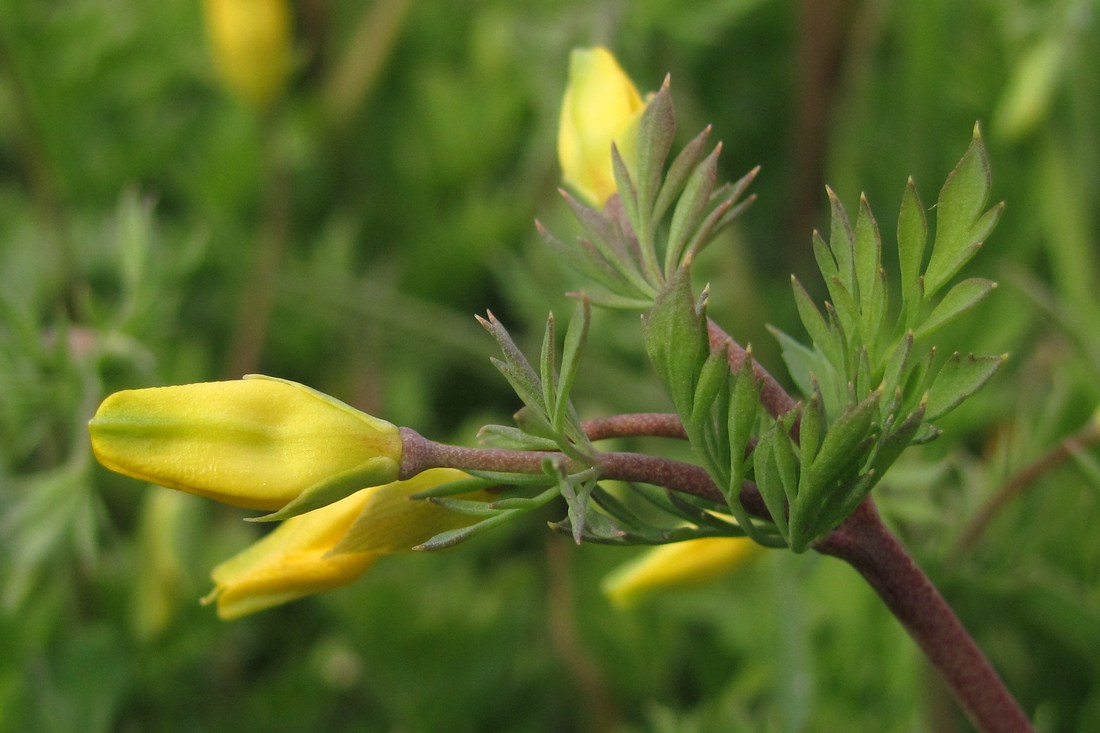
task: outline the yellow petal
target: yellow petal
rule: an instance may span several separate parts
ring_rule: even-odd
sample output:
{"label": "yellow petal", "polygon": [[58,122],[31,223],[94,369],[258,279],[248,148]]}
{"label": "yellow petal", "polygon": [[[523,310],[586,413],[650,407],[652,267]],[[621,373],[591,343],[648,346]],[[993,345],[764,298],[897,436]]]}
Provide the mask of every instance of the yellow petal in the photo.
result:
{"label": "yellow petal", "polygon": [[558,150],[564,181],[589,203],[600,207],[616,191],[610,147],[615,142],[629,171],[633,172],[637,155],[637,127],[645,105],[637,89],[607,48],[597,47],[590,49],[576,49],[571,53],[569,79],[563,102],[559,127]]}
{"label": "yellow petal", "polygon": [[602,592],[617,606],[626,607],[653,593],[704,584],[723,577],[753,561],[765,548],[748,538],[702,538],[658,546],[644,553],[607,576],[601,585]]}
{"label": "yellow petal", "polygon": [[[454,469],[430,469],[409,480],[361,490],[335,503],[284,521],[272,532],[234,557],[218,565],[211,573],[216,587],[203,601],[217,600],[219,617],[232,619],[306,596],[338,587],[354,581],[380,556],[394,552],[405,551],[442,531],[472,524],[480,518],[454,512],[428,501],[409,499],[410,495],[449,482],[469,478],[468,474]],[[364,544],[351,552],[342,544],[352,525],[367,527]],[[489,498],[483,491],[460,495],[468,500]]]}
{"label": "yellow petal", "polygon": [[330,505],[286,520],[273,531],[237,555],[218,565],[211,573],[216,588],[203,602],[217,599],[219,616],[228,620],[259,611],[309,595],[345,585],[362,575],[379,555],[366,552],[329,555],[329,551],[338,543],[362,509],[372,489],[365,489]]}
{"label": "yellow petal", "polygon": [[271,510],[281,507],[307,489],[334,476],[362,470],[362,487],[396,480],[402,444],[396,427],[297,383],[259,376],[240,380],[123,391],[107,397],[89,424],[93,449],[98,460],[109,469],[136,478],[248,508]]}
{"label": "yellow petal", "polygon": [[[396,482],[370,490],[360,516],[348,531],[339,549],[388,553],[407,551],[440,533],[474,524],[482,518],[453,511],[427,500],[410,499],[412,495],[443,484],[470,478],[464,471],[447,468],[428,469],[409,480]],[[459,495],[453,498],[478,501],[492,501],[493,495],[483,490]]]}

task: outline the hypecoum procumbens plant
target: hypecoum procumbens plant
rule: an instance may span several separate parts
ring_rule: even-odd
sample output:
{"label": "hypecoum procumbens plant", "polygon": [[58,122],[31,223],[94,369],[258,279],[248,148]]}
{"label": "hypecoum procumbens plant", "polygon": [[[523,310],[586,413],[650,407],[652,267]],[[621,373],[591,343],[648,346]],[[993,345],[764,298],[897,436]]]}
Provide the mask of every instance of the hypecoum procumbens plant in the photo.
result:
{"label": "hypecoum procumbens plant", "polygon": [[[131,391],[109,396],[91,422],[93,448],[106,467],[153,483],[271,512],[260,519],[283,521],[275,531],[213,571],[220,614],[235,617],[352,581],[382,553],[444,549],[562,498],[567,514],[554,526],[577,542],[668,545],[607,579],[607,593],[623,605],[646,591],[706,579],[745,563],[765,548],[830,555],[848,562],[865,578],[916,641],[976,726],[983,731],[1031,731],[1028,719],[946,602],[878,517],[871,492],[907,446],[937,438],[936,422],[983,386],[1005,357],[937,353],[936,332],[974,307],[995,288],[988,279],[954,279],[990,234],[1003,207],[988,207],[990,168],[978,129],[935,203],[935,236],[913,181],[906,186],[897,223],[898,274],[886,273],[879,225],[864,198],[853,218],[829,191],[832,224],[826,236],[814,232],[811,245],[830,299],[820,305],[792,278],[795,302],[809,342],[776,331],[797,394],[793,395],[707,314],[708,288],[693,284],[693,265],[711,241],[745,209],[755,169],[730,185],[716,181],[720,145],[709,146],[709,127],[672,155],[676,120],[668,82],[644,98],[606,49],[575,50],[561,117],[559,152],[568,192],[562,194],[582,230],[578,238],[558,239],[539,225],[544,240],[579,278],[575,312],[561,341],[551,314],[538,358],[527,359],[492,313],[479,319],[502,351],[493,362],[523,402],[514,426],[488,425],[481,430],[484,447],[447,446],[364,414],[299,384],[266,378]],[[668,414],[636,413],[582,419],[569,399],[587,342],[593,306],[638,311],[644,348],[673,408]],[[689,442],[694,462],[659,455],[600,450],[601,440],[625,436],[649,436]]]}

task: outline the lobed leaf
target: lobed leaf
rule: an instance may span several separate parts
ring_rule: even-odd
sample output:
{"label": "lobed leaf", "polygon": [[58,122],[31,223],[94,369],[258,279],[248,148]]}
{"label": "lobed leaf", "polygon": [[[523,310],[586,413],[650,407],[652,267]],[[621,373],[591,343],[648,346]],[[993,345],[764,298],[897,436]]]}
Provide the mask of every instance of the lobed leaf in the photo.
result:
{"label": "lobed leaf", "polygon": [[979,127],[975,125],[972,142],[963,157],[948,177],[941,191],[937,205],[937,226],[931,257],[924,275],[925,299],[931,297],[974,256],[995,225],[1004,206],[999,204],[983,214],[992,187],[989,163]]}
{"label": "lobed leaf", "polygon": [[907,182],[901,205],[897,227],[897,234],[901,283],[901,294],[906,328],[912,329],[916,324],[924,298],[921,271],[928,235],[927,216],[916,189],[914,180],[910,177]]}
{"label": "lobed leaf", "polygon": [[953,286],[916,330],[914,336],[918,339],[925,337],[945,325],[953,321],[976,306],[990,294],[997,286],[995,282],[980,278],[971,278],[960,282]]}
{"label": "lobed leaf", "polygon": [[956,351],[939,371],[928,393],[926,421],[932,422],[945,415],[979,390],[1007,360],[1007,355],[993,356],[976,356],[972,354],[963,359]]}

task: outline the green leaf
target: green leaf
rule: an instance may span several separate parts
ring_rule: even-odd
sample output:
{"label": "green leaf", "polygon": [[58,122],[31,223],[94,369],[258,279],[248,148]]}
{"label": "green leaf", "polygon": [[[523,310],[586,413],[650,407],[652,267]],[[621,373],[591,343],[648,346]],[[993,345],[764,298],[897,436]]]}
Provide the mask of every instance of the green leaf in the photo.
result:
{"label": "green leaf", "polygon": [[261,516],[248,518],[247,521],[262,522],[284,520],[336,502],[362,489],[389,483],[393,481],[396,474],[396,465],[390,458],[374,457],[357,467],[325,479],[309,487],[277,511]]}
{"label": "green leaf", "polygon": [[504,361],[494,358],[490,360],[509,382],[523,402],[534,409],[545,414],[545,406],[541,404],[542,398],[542,388],[539,378],[522,352],[514,343],[507,331],[491,312],[487,312],[487,318],[476,317],[478,321],[496,340],[504,356]]}
{"label": "green leaf", "polygon": [[980,389],[1007,360],[1007,355],[993,356],[978,356],[970,355],[963,359],[956,351],[939,371],[928,394],[926,421],[933,422],[949,412]]}
{"label": "green leaf", "polygon": [[797,310],[803,325],[812,342],[826,348],[833,343],[833,338],[825,319],[814,303],[811,297],[795,275],[791,275],[791,283]]}
{"label": "green leaf", "polygon": [[[856,273],[857,291],[865,325],[879,319],[879,314],[869,307],[871,295],[876,288],[881,266],[881,238],[878,226],[865,195],[861,193],[854,234],[854,265]],[[864,329],[865,338],[870,338],[877,330]]]}
{"label": "green leaf", "polygon": [[909,414],[902,423],[892,430],[879,441],[876,454],[871,462],[871,468],[879,477],[883,476],[905,449],[910,445],[924,421],[927,406],[921,405],[918,409]]}
{"label": "green leaf", "polygon": [[753,463],[756,482],[767,509],[785,542],[789,542],[789,534],[786,515],[787,509],[786,495],[772,446],[777,437],[777,424],[773,423],[771,427],[761,435],[753,452]]}
{"label": "green leaf", "polygon": [[[410,549],[416,551],[433,551],[450,547],[488,530],[513,520],[553,500],[560,494],[557,486],[553,486],[528,500],[522,507],[500,510],[478,523],[465,527],[447,531],[437,534],[421,544]],[[456,500],[439,500],[432,501],[458,501]]]}
{"label": "green leaf", "polygon": [[[651,298],[656,292],[656,287],[642,274],[637,244],[633,242],[617,223],[610,220],[602,213],[584,205],[563,191],[563,197],[589,237],[579,239],[577,245],[588,263],[588,268],[604,274],[599,281],[615,293],[628,296],[647,296]],[[605,279],[610,279],[619,286],[607,285]]]}
{"label": "green leaf", "polygon": [[730,397],[726,422],[729,465],[728,478],[725,484],[719,484],[726,498],[727,505],[739,524],[751,538],[764,544],[759,530],[742,505],[740,494],[750,462],[755,459],[749,456],[749,446],[759,410],[759,385],[755,379],[751,349],[748,349],[740,371],[731,377]]}
{"label": "green leaf", "polygon": [[913,180],[910,176],[907,182],[901,205],[897,227],[902,304],[906,327],[912,329],[915,325],[924,300],[923,288],[921,280],[921,270],[928,237],[928,227],[926,213],[918,194]]}
{"label": "green leaf", "polygon": [[561,373],[553,403],[552,420],[555,431],[562,432],[565,419],[569,411],[569,400],[572,388],[579,369],[581,359],[588,337],[591,309],[587,299],[581,298],[578,302],[566,333],[562,359]]}
{"label": "green leaf", "polygon": [[864,461],[864,444],[872,429],[881,393],[876,390],[858,404],[852,405],[829,426],[816,457],[807,470],[802,472],[796,503],[791,505],[790,528],[791,549],[800,553],[815,538],[812,534],[818,516],[826,513],[826,506],[834,499],[833,495],[844,481],[852,478]]}
{"label": "green leaf", "polygon": [[801,471],[806,471],[815,459],[821,446],[826,423],[826,416],[822,397],[817,384],[815,383],[813,393],[801,411],[801,418],[799,432]]}
{"label": "green leaf", "polygon": [[952,287],[924,321],[917,329],[914,335],[917,339],[927,336],[941,327],[953,321],[973,308],[988,296],[997,286],[995,282],[980,278],[974,278],[961,281]]}
{"label": "green leaf", "polygon": [[983,210],[989,197],[991,182],[989,163],[979,127],[975,125],[972,142],[963,157],[947,179],[938,199],[936,235],[930,260],[924,276],[925,298],[929,298],[947,283],[976,253],[995,225],[1004,206],[997,205],[983,215]]}
{"label": "green leaf", "polygon": [[799,464],[789,434],[794,421],[797,417],[797,411],[793,410],[777,420],[777,427],[775,439],[771,443],[774,460],[783,490],[789,504],[793,504],[797,497],[799,476]]}
{"label": "green leaf", "polygon": [[499,425],[485,425],[478,432],[478,436],[486,442],[496,447],[514,450],[544,450],[553,451],[558,449],[558,444],[551,438],[537,436],[519,428]]}
{"label": "green leaf", "polygon": [[689,417],[698,373],[709,354],[709,342],[703,317],[697,312],[690,284],[690,275],[688,269],[678,269],[658,297],[652,309],[643,316],[643,335],[647,353],[659,377],[665,385],[681,418]]}
{"label": "green leaf", "polygon": [[705,247],[709,245],[724,228],[729,225],[749,206],[755,201],[755,195],[749,196],[746,200],[734,205],[737,200],[759,172],[761,167],[757,166],[732,185],[727,183],[718,188],[711,197],[716,202],[687,245],[686,254],[681,258],[681,262],[694,260]]}
{"label": "green leaf", "polygon": [[[676,129],[675,114],[671,98],[669,77],[666,77],[661,87],[648,101],[639,122],[637,143],[638,157],[638,197],[640,212],[651,212],[658,193],[665,162],[671,149]],[[656,222],[651,218],[648,225],[653,226]]]}
{"label": "green leaf", "polygon": [[466,478],[437,485],[423,491],[410,495],[411,500],[421,500],[436,497],[444,497],[473,492],[493,486],[498,484],[479,478]]}
{"label": "green leaf", "polygon": [[768,326],[769,330],[780,343],[782,357],[793,380],[801,393],[805,395],[813,393],[815,376],[821,378],[822,373],[830,370],[831,366],[820,352],[812,350],[780,330]]}
{"label": "green leaf", "polygon": [[446,497],[431,497],[428,500],[435,504],[454,512],[470,516],[494,516],[501,511],[488,502],[482,501],[463,499],[457,499]]}
{"label": "green leaf", "polygon": [[681,192],[689,176],[696,168],[704,156],[705,146],[712,127],[708,126],[685,146],[673,161],[658,194],[653,210],[654,223],[661,220],[673,202]]}
{"label": "green leaf", "polygon": [[888,360],[883,374],[882,387],[884,394],[891,395],[903,387],[902,380],[908,373],[909,365],[915,338],[910,330],[899,342]]}
{"label": "green leaf", "polygon": [[704,219],[717,176],[717,160],[721,152],[722,146],[720,142],[710,154],[693,171],[680,198],[675,207],[671,221],[665,258],[665,273],[671,273],[678,265],[682,254]]}
{"label": "green leaf", "polygon": [[858,286],[855,267],[855,247],[854,234],[845,210],[839,199],[831,188],[825,187],[830,204],[831,218],[829,248],[835,259],[837,267],[837,274],[842,285],[855,298],[858,293]]}
{"label": "green leaf", "polygon": [[556,359],[556,333],[554,316],[552,312],[548,314],[540,356],[540,370],[542,394],[542,404],[553,425],[555,415],[551,411],[555,403],[554,394],[557,384]]}

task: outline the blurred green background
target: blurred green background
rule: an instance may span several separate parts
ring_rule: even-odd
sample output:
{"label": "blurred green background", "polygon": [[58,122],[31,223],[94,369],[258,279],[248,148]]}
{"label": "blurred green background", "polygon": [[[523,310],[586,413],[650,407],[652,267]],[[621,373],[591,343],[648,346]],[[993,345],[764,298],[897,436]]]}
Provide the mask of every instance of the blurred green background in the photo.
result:
{"label": "blurred green background", "polygon": [[[976,316],[945,333],[941,349],[1012,354],[1008,367],[948,423],[941,441],[906,456],[876,492],[885,515],[952,602],[1043,732],[1100,730],[1100,460],[1090,420],[1100,400],[1100,4],[1086,0],[1004,0],[900,2],[733,0],[617,2],[306,0],[294,5],[291,71],[281,98],[261,109],[219,82],[199,2],[141,3],[130,0],[0,0],[0,731],[792,731],[967,731],[913,645],[852,570],[831,559],[773,553],[723,583],[663,596],[623,613],[599,596],[598,580],[635,550],[576,546],[544,529],[562,507],[437,555],[387,557],[352,587],[227,624],[197,604],[211,567],[258,536],[242,512],[107,474],[91,459],[84,424],[104,395],[121,388],[225,378],[255,371],[296,379],[435,438],[470,443],[482,422],[506,422],[517,401],[487,362],[495,347],[471,316],[490,308],[529,346],[549,309],[568,314],[564,292],[578,284],[552,260],[532,227],[536,216],[562,237],[576,231],[557,195],[556,125],[570,47],[608,44],[643,90],[671,73],[682,141],[712,122],[729,179],[760,163],[756,204],[701,264],[712,286],[714,316],[776,372],[783,373],[766,322],[799,334],[787,275],[815,284],[809,232],[823,220],[825,182],[851,207],[866,190],[888,245],[907,174],[929,206],[979,120],[988,140],[996,196],[1009,204],[999,229],[969,269],[1002,282]],[[668,407],[646,370],[634,316],[598,312],[576,400],[584,416]],[[958,552],[958,541],[988,498],[1042,456],[1053,457],[996,516],[973,547]]]}

